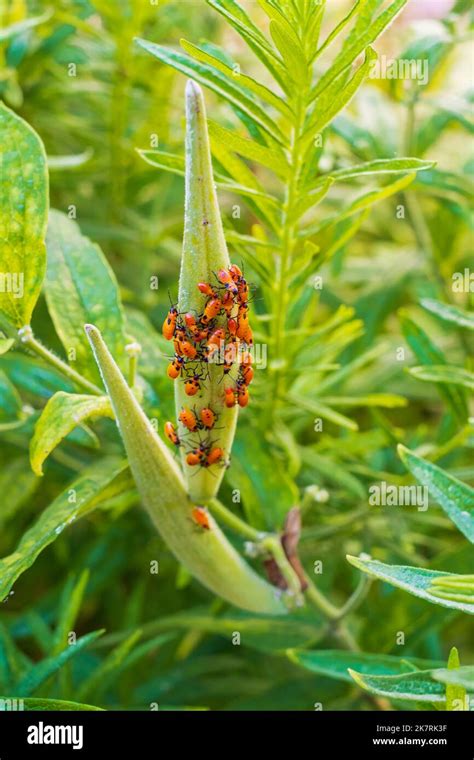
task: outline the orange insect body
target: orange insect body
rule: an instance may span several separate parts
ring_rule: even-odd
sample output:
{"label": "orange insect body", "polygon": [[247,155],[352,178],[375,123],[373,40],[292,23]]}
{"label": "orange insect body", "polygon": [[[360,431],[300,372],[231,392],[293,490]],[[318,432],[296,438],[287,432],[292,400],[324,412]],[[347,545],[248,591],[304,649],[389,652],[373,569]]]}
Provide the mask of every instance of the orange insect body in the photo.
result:
{"label": "orange insect body", "polygon": [[185,383],[185,392],[187,396],[193,396],[197,394],[201,387],[200,382],[200,378],[196,376],[192,378],[188,379]]}
{"label": "orange insect body", "polygon": [[200,292],[204,294],[215,298],[216,297],[216,293],[215,291],[210,284],[201,282],[196,285],[197,286]]}
{"label": "orange insect body", "polygon": [[235,336],[237,331],[237,328],[238,324],[236,319],[234,318],[229,318],[227,321],[227,327],[230,334],[230,335]]}
{"label": "orange insect body", "polygon": [[248,299],[249,293],[249,288],[248,283],[244,280],[240,281],[237,286],[238,292],[238,299],[240,303],[246,303]]}
{"label": "orange insect body", "polygon": [[227,408],[231,408],[235,406],[236,404],[236,398],[234,389],[229,387],[225,389],[225,404]]}
{"label": "orange insect body", "polygon": [[229,271],[225,269],[220,269],[217,274],[217,278],[222,285],[233,294],[237,296],[238,290],[235,284]]}
{"label": "orange insect body", "polygon": [[181,353],[186,357],[190,359],[194,359],[197,354],[197,349],[193,346],[191,342],[184,340],[186,341],[181,341],[180,346]]}
{"label": "orange insect body", "polygon": [[230,291],[226,291],[223,296],[222,299],[222,306],[224,309],[227,315],[229,316],[233,308],[234,304],[234,300],[233,295]]}
{"label": "orange insect body", "polygon": [[174,380],[180,375],[184,362],[184,358],[176,355],[173,361],[169,364],[167,369],[167,373],[170,378]]}
{"label": "orange insect body", "polygon": [[192,518],[196,524],[204,529],[209,530],[210,526],[209,517],[207,511],[202,507],[197,506],[192,508]]}
{"label": "orange insect body", "polygon": [[250,352],[246,351],[242,354],[241,363],[244,367],[245,366],[251,365],[253,362],[253,358]]}
{"label": "orange insect body", "polygon": [[198,423],[195,414],[185,406],[180,413],[178,419],[186,428],[192,432],[196,431],[198,428]]}
{"label": "orange insect body", "polygon": [[246,386],[249,386],[252,381],[254,376],[254,372],[251,366],[250,365],[246,365],[241,367],[241,373],[242,379]]}
{"label": "orange insect body", "polygon": [[180,444],[180,439],[176,431],[175,427],[171,421],[167,421],[164,426],[164,431],[166,436],[170,442],[177,446],[181,445]]}
{"label": "orange insect body", "polygon": [[207,407],[200,410],[200,418],[203,426],[207,429],[211,429],[214,425],[216,420],[216,416],[210,408]]}
{"label": "orange insect body", "polygon": [[206,303],[203,314],[200,320],[205,324],[216,317],[219,313],[222,307],[221,301],[217,298],[213,297]]}
{"label": "orange insect body", "polygon": [[206,461],[206,466],[211,466],[223,459],[224,453],[221,447],[214,447],[207,456]]}
{"label": "orange insect body", "polygon": [[190,466],[196,466],[200,464],[202,460],[202,457],[197,453],[193,451],[187,454],[186,459],[186,463]]}
{"label": "orange insect body", "polygon": [[178,314],[178,311],[176,307],[171,307],[164,321],[162,329],[162,333],[166,340],[171,340],[174,336],[175,333]]}
{"label": "orange insect body", "polygon": [[244,407],[248,405],[249,401],[249,392],[247,386],[243,384],[238,384],[237,394],[238,396],[238,403],[240,407]]}
{"label": "orange insect body", "polygon": [[228,272],[234,281],[235,282],[237,282],[242,278],[243,274],[239,267],[236,264],[232,264],[229,268]]}

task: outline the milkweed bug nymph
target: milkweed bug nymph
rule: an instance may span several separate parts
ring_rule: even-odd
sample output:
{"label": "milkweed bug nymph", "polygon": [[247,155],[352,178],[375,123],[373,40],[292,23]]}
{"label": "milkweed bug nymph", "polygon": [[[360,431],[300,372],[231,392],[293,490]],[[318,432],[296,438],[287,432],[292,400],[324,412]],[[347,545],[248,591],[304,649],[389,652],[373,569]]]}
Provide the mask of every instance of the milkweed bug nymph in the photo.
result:
{"label": "milkweed bug nymph", "polygon": [[206,509],[202,507],[197,506],[192,508],[192,517],[195,523],[202,528],[209,531],[210,527],[209,517]]}
{"label": "milkweed bug nymph", "polygon": [[178,315],[178,309],[172,305],[164,321],[162,329],[162,334],[166,340],[172,340],[175,334],[176,326]]}
{"label": "milkweed bug nymph", "polygon": [[207,456],[205,466],[211,466],[217,463],[223,459],[224,455],[224,451],[219,447],[214,447]]}
{"label": "milkweed bug nymph", "polygon": [[248,387],[242,382],[238,381],[237,386],[237,391],[238,403],[240,407],[244,407],[248,405],[249,401],[249,394]]}
{"label": "milkweed bug nymph", "polygon": [[206,324],[217,316],[221,310],[222,306],[220,299],[213,297],[207,301],[205,306],[204,311],[201,317],[201,322]]}
{"label": "milkweed bug nymph", "polygon": [[198,423],[195,415],[188,407],[184,407],[180,413],[178,419],[189,431],[194,432],[198,429]]}
{"label": "milkweed bug nymph", "polygon": [[191,396],[196,395],[201,388],[200,382],[203,377],[196,374],[192,377],[187,379],[185,383],[185,391],[186,395]]}
{"label": "milkweed bug nymph", "polygon": [[216,415],[210,408],[206,407],[200,410],[200,417],[203,427],[207,429],[211,429],[214,425],[216,421]]}
{"label": "milkweed bug nymph", "polygon": [[216,277],[221,284],[234,295],[237,295],[238,290],[235,284],[229,271],[225,269],[220,269],[217,273]]}
{"label": "milkweed bug nymph", "polygon": [[202,294],[210,296],[214,298],[217,297],[217,293],[215,291],[209,283],[199,282],[197,286],[199,290]]}
{"label": "milkweed bug nymph", "polygon": [[167,438],[172,443],[176,446],[180,446],[181,441],[176,431],[175,427],[171,421],[167,421],[164,426],[164,431]]}
{"label": "milkweed bug nymph", "polygon": [[177,355],[175,355],[174,359],[168,366],[167,373],[170,378],[174,380],[181,374],[181,371],[185,361],[185,358]]}
{"label": "milkweed bug nymph", "polygon": [[231,408],[235,406],[236,404],[236,398],[234,389],[230,387],[226,388],[225,389],[225,405],[227,408]]}

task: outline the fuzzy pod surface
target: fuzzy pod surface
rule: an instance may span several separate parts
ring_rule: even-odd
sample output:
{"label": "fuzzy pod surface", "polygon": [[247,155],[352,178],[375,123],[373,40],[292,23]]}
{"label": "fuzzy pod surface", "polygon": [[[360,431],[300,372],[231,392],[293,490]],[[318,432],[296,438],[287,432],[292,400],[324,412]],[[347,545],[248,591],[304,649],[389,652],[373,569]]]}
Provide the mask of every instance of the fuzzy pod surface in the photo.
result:
{"label": "fuzzy pod surface", "polygon": [[[190,79],[186,87],[185,213],[184,235],[179,285],[178,308],[181,313],[190,312],[197,315],[202,312],[207,298],[197,289],[197,282],[216,284],[216,273],[221,269],[227,269],[230,264],[214,183],[204,100],[201,88]],[[183,381],[175,381],[175,398],[177,419],[183,407],[195,406],[199,414],[201,408],[210,407],[218,417],[216,429],[212,431],[212,444],[223,449],[225,458],[229,459],[237,422],[238,406],[227,408],[224,402],[224,383],[222,366],[210,363],[206,369],[207,378],[202,382],[200,394],[191,399],[186,395]],[[222,462],[209,468],[190,467],[186,462],[186,453],[184,448],[181,453],[183,469],[190,497],[201,504],[206,504],[217,494],[225,469]],[[217,318],[216,327],[225,327],[225,315]],[[180,437],[186,437],[186,429],[179,423]],[[235,381],[234,369],[227,382]]]}
{"label": "fuzzy pod surface", "polygon": [[130,389],[97,328],[86,324],[85,329],[109,397],[137,487],[144,504],[156,528],[177,559],[207,588],[232,604],[245,610],[276,615],[285,614],[287,610],[283,597],[247,564],[229,542],[211,515],[208,514],[209,529],[202,529],[192,518],[195,502],[190,499],[181,471],[168,448],[156,432]]}

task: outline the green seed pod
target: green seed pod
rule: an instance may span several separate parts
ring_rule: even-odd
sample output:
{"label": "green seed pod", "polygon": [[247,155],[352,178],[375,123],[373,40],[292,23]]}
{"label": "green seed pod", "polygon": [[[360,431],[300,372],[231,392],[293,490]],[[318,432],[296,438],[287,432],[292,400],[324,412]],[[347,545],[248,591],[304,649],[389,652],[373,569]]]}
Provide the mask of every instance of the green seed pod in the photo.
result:
{"label": "green seed pod", "polygon": [[[186,87],[186,157],[185,222],[178,305],[180,313],[190,312],[197,315],[203,312],[207,298],[196,288],[199,282],[218,284],[215,275],[221,269],[227,269],[230,265],[214,184],[204,101],[200,86],[189,80]],[[203,368],[196,363],[197,373],[205,372],[199,394],[190,398],[185,392],[185,385],[181,377],[175,381],[176,418],[184,407],[194,406],[198,412],[205,407],[211,408],[218,418],[215,430],[210,431],[209,437],[215,447],[223,449],[225,461],[229,459],[238,415],[238,407],[226,408],[224,401],[223,367],[212,363]],[[183,467],[190,497],[204,505],[217,494],[225,469],[223,460],[208,468],[199,466],[190,467],[186,462],[186,447],[182,449]],[[219,316],[215,327],[225,327],[226,316]],[[181,438],[186,438],[186,430],[180,423],[179,432]],[[235,369],[226,381],[235,383]]]}
{"label": "green seed pod", "polygon": [[182,475],[177,464],[168,448],[155,431],[126,382],[97,328],[86,324],[85,329],[110,400],[138,490],[155,526],[177,559],[204,585],[224,599],[242,609],[267,614],[284,614],[287,610],[284,601],[286,596],[279,597],[275,588],[262,579],[240,556],[228,541],[211,515],[206,512],[207,527],[198,524],[193,517],[194,503],[189,499]]}

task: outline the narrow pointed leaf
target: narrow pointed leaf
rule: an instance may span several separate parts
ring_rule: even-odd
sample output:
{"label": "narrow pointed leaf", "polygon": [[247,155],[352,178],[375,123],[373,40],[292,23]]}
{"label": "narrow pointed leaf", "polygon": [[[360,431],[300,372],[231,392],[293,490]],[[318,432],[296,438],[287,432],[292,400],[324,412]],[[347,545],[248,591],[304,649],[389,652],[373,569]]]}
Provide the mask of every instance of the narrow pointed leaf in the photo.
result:
{"label": "narrow pointed leaf", "polygon": [[77,655],[93,642],[99,638],[104,632],[102,629],[88,634],[78,639],[76,643],[70,645],[59,654],[45,659],[34,665],[24,677],[17,684],[15,690],[16,694],[21,697],[27,697],[34,693],[46,680],[56,673],[70,660]]}
{"label": "narrow pointed leaf", "polygon": [[430,494],[443,509],[448,516],[471,543],[474,543],[474,489],[432,463],[418,456],[400,444],[398,448],[400,457],[407,468],[418,481],[427,488]]}
{"label": "narrow pointed leaf", "polygon": [[367,28],[355,38],[351,39],[349,44],[343,47],[341,51],[337,56],[332,65],[321,78],[313,90],[312,97],[313,99],[317,97],[343,72],[351,65],[363,50],[373,43],[394,19],[403,8],[408,0],[396,0],[390,6],[377,17],[373,23],[369,24]]}
{"label": "narrow pointed leaf", "polygon": [[347,555],[347,559],[355,567],[371,576],[391,584],[427,601],[446,607],[459,610],[474,615],[474,601],[458,600],[451,598],[442,598],[432,592],[432,582],[441,576],[447,577],[451,575],[442,572],[409,566],[388,565],[375,560]]}
{"label": "narrow pointed leaf", "polygon": [[423,308],[436,316],[443,322],[456,325],[470,330],[474,330],[474,313],[466,311],[458,307],[446,304],[443,303],[434,299],[422,299],[420,302]]}
{"label": "narrow pointed leaf", "polygon": [[440,667],[442,663],[408,656],[406,658],[390,655],[347,652],[339,650],[319,650],[313,651],[295,649],[287,651],[289,658],[295,663],[316,674],[350,683],[352,680],[349,674],[349,668],[362,674],[379,675],[397,675],[411,671],[415,668],[423,670]]}
{"label": "narrow pointed leaf", "polygon": [[408,371],[411,375],[417,379],[429,382],[440,383],[445,383],[449,385],[458,385],[474,391],[474,374],[463,368],[449,365],[438,365],[411,367]]}
{"label": "narrow pointed leaf", "polygon": [[274,122],[252,96],[247,94],[244,89],[235,82],[235,77],[230,78],[211,66],[199,62],[190,57],[172,49],[136,37],[137,44],[163,62],[203,85],[208,87],[243,112],[278,143],[284,142],[284,138]]}
{"label": "narrow pointed leaf", "polygon": [[351,676],[359,686],[373,694],[395,699],[436,704],[445,704],[445,690],[443,685],[436,682],[432,677],[432,671],[415,671],[405,674],[392,676],[364,674],[353,670],[349,670]]}

